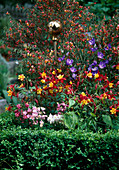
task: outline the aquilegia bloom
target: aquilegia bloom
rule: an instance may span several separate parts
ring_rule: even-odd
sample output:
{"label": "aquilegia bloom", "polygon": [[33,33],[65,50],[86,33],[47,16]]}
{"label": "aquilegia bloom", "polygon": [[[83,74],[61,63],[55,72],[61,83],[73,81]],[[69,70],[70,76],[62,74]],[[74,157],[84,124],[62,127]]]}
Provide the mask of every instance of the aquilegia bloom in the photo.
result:
{"label": "aquilegia bloom", "polygon": [[75,73],[77,71],[75,67],[71,67],[70,69],[72,73]]}
{"label": "aquilegia bloom", "polygon": [[66,62],[67,65],[72,65],[73,61],[73,59],[67,59]]}
{"label": "aquilegia bloom", "polygon": [[98,58],[103,59],[104,54],[100,52],[97,53]]}

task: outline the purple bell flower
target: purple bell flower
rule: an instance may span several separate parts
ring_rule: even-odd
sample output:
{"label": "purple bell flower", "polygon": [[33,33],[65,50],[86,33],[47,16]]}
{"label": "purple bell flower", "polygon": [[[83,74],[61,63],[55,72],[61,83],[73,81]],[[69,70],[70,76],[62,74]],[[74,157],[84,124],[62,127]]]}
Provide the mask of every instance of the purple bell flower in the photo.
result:
{"label": "purple bell flower", "polygon": [[101,61],[99,64],[99,68],[103,69],[104,68],[106,67],[105,61]]}
{"label": "purple bell flower", "polygon": [[103,59],[103,55],[104,57],[103,53],[99,52],[97,54],[98,58]]}
{"label": "purple bell flower", "polygon": [[70,69],[72,73],[75,73],[77,71],[75,67],[71,67]]}
{"label": "purple bell flower", "polygon": [[67,59],[66,62],[67,65],[72,65],[73,61],[73,59]]}
{"label": "purple bell flower", "polygon": [[95,43],[95,39],[93,37],[92,39],[88,41],[90,45],[94,45]]}

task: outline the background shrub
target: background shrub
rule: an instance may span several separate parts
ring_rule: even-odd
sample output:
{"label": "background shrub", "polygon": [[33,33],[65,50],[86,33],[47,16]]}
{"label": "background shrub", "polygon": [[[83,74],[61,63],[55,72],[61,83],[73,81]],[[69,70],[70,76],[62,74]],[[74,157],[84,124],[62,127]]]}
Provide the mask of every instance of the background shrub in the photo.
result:
{"label": "background shrub", "polygon": [[51,169],[91,169],[113,169],[117,170],[119,166],[119,159],[118,155],[119,149],[119,133],[111,132],[111,131],[107,133],[103,134],[97,133],[87,133],[84,131],[74,131],[74,132],[62,130],[58,131],[50,130],[38,130],[24,129],[18,128],[7,129],[1,131],[0,144],[0,161],[1,159],[0,165],[2,170],[5,168],[11,168],[16,169],[20,168],[25,170],[30,169],[44,169],[42,168]]}

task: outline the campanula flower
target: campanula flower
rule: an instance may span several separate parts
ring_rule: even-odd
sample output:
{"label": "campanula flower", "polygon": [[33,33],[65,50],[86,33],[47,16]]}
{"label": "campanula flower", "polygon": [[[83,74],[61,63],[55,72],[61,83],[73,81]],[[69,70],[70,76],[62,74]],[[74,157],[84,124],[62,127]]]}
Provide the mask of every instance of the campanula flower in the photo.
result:
{"label": "campanula flower", "polygon": [[67,59],[66,62],[67,65],[72,65],[73,61],[73,59]]}
{"label": "campanula flower", "polygon": [[95,43],[95,39],[93,37],[92,39],[88,41],[90,45],[94,45]]}
{"label": "campanula flower", "polygon": [[76,72],[77,71],[75,67],[71,67],[70,69],[72,73]]}
{"label": "campanula flower", "polygon": [[104,67],[105,69],[106,65],[104,61],[101,61],[99,64],[99,68],[103,69]]}
{"label": "campanula flower", "polygon": [[97,53],[98,58],[103,59],[104,54],[100,52]]}

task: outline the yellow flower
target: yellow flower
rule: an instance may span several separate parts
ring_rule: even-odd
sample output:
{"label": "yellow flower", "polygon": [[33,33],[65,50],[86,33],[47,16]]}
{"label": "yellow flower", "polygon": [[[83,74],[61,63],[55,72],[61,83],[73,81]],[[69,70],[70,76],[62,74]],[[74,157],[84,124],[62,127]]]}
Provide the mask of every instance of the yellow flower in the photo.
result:
{"label": "yellow flower", "polygon": [[109,83],[109,88],[112,88],[113,87],[113,83]]}
{"label": "yellow flower", "polygon": [[51,73],[55,75],[56,74],[54,70],[53,72]]}
{"label": "yellow flower", "polygon": [[113,107],[111,111],[110,109],[111,114],[116,114],[116,109],[114,108]]}
{"label": "yellow flower", "polygon": [[23,83],[18,87],[21,88],[23,87]]}
{"label": "yellow flower", "polygon": [[107,95],[108,94],[104,93],[102,99],[107,99]]}
{"label": "yellow flower", "polygon": [[61,69],[57,69],[59,74],[60,73],[61,73],[62,70]]}
{"label": "yellow flower", "polygon": [[49,84],[49,87],[53,88],[51,87],[53,87],[53,83],[51,81]]}
{"label": "yellow flower", "polygon": [[88,104],[87,100],[84,99],[80,102],[84,105],[87,105]]}
{"label": "yellow flower", "polygon": [[72,84],[72,81],[70,81],[70,84]]}
{"label": "yellow flower", "polygon": [[10,90],[8,91],[6,92],[8,92],[8,96],[12,96],[13,92]]}
{"label": "yellow flower", "polygon": [[119,65],[118,66],[117,64],[116,69],[119,70]]}
{"label": "yellow flower", "polygon": [[90,72],[86,75],[90,78],[92,78],[92,73]]}
{"label": "yellow flower", "polygon": [[52,93],[53,93],[53,90],[49,89],[49,92]]}
{"label": "yellow flower", "polygon": [[42,88],[44,89],[48,88],[47,87],[47,85]]}
{"label": "yellow flower", "polygon": [[37,88],[37,94],[41,94],[42,90],[40,87],[38,90]]}
{"label": "yellow flower", "polygon": [[99,76],[98,72],[97,74],[94,75],[94,78],[98,78]]}
{"label": "yellow flower", "polygon": [[59,74],[57,77],[58,79],[62,79],[64,75]]}
{"label": "yellow flower", "polygon": [[82,96],[86,96],[86,95],[83,91],[82,94],[81,92]]}
{"label": "yellow flower", "polygon": [[62,90],[62,86],[59,87],[59,92],[63,91]]}
{"label": "yellow flower", "polygon": [[18,77],[19,80],[22,81],[26,78],[25,77],[23,74],[20,74]]}
{"label": "yellow flower", "polygon": [[45,80],[43,79],[40,81],[43,83],[45,83]]}
{"label": "yellow flower", "polygon": [[43,77],[41,78],[46,77],[46,73],[44,72],[40,75]]}
{"label": "yellow flower", "polygon": [[5,111],[9,110],[8,109],[8,107],[5,107]]}

